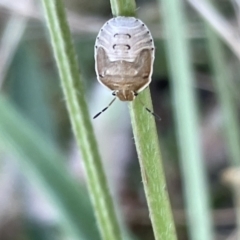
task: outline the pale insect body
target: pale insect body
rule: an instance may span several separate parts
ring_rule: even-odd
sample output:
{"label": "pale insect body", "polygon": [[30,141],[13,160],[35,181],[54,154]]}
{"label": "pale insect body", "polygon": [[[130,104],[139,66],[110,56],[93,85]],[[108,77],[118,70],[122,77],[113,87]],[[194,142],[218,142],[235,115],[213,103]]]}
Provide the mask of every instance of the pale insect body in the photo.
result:
{"label": "pale insect body", "polygon": [[[112,90],[114,95],[122,101],[132,101],[138,93],[144,89],[150,84],[153,68],[155,50],[152,36],[149,30],[142,21],[133,17],[115,17],[106,22],[100,30],[95,43],[95,68],[98,81],[103,85]],[[110,106],[115,99],[108,105]],[[100,113],[95,116],[96,118]]]}

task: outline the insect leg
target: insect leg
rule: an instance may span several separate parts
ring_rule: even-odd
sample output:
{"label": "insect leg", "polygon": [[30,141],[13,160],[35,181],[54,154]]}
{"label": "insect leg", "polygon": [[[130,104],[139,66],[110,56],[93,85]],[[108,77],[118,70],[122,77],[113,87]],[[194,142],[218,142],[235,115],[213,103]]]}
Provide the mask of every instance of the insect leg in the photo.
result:
{"label": "insect leg", "polygon": [[[139,99],[141,104],[142,104],[145,109],[150,113],[159,121],[161,120],[160,116],[159,116],[151,110],[145,106],[143,102],[142,103],[141,99]],[[135,96],[136,96],[139,94],[135,92],[135,94],[134,92]]]}
{"label": "insect leg", "polygon": [[159,121],[161,120],[160,116],[159,116],[155,113],[146,107],[144,106],[146,110],[150,113]]}

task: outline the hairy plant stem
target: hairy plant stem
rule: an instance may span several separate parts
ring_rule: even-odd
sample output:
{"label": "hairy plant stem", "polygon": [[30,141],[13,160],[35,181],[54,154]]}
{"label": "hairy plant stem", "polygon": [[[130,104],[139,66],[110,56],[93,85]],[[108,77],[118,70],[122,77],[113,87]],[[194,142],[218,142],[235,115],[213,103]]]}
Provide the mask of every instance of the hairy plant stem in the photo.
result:
{"label": "hairy plant stem", "polygon": [[44,7],[51,38],[52,45],[58,68],[61,80],[61,83],[65,98],[73,130],[78,144],[81,150],[83,160],[86,172],[90,196],[93,204],[99,227],[101,234],[103,240],[121,240],[121,234],[114,209],[113,203],[108,188],[106,179],[100,157],[89,116],[87,105],[84,96],[84,90],[82,80],[79,75],[79,71],[77,63],[76,56],[73,46],[69,27],[66,21],[66,16],[62,0],[42,0]]}

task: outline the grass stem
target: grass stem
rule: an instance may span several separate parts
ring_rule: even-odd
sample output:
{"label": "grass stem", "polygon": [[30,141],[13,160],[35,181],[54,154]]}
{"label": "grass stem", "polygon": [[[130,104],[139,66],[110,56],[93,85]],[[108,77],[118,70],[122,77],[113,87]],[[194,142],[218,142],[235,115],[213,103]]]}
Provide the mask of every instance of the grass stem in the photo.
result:
{"label": "grass stem", "polygon": [[86,172],[90,196],[93,204],[99,227],[101,234],[103,240],[117,240],[121,239],[121,232],[117,220],[112,199],[110,195],[107,183],[93,131],[86,102],[84,96],[84,91],[82,79],[80,79],[76,56],[72,42],[70,31],[66,20],[66,16],[62,0],[42,0],[44,7],[52,44],[60,76],[62,88],[63,90],[73,130],[78,144],[81,150],[83,160]]}

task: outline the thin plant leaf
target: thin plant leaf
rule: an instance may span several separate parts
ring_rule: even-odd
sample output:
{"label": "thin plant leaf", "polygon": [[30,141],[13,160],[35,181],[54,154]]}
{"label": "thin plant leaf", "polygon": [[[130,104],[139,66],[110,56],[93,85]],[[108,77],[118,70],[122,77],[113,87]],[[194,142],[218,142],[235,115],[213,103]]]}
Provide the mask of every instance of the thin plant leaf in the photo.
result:
{"label": "thin plant leaf", "polygon": [[74,237],[74,239],[100,239],[95,225],[94,224],[94,218],[86,191],[71,177],[64,162],[63,154],[39,131],[29,122],[2,96],[0,96],[0,142],[9,152],[15,156],[23,173],[29,178],[29,182],[41,187],[45,195],[55,207],[60,216],[60,222],[62,222],[62,228],[68,232],[68,235]]}
{"label": "thin plant leaf", "polygon": [[[166,189],[166,183],[163,169],[161,156],[155,121],[154,117],[145,110],[147,109],[143,107],[142,102],[147,105],[148,108],[152,109],[151,99],[149,89],[145,89],[143,93],[140,93],[138,97],[129,105],[132,124],[133,128],[134,138],[136,144],[140,165],[143,183],[150,214],[150,218],[152,223],[154,234],[156,240],[172,240],[176,239],[176,235],[169,199]],[[131,0],[119,1],[111,1],[111,4],[113,15],[118,15],[128,16],[129,12],[131,17],[135,15],[135,1]],[[125,2],[127,6],[131,6],[128,11],[127,15],[123,7],[121,8],[123,2]]]}
{"label": "thin plant leaf", "polygon": [[[222,115],[224,116],[223,120],[224,128],[224,133],[229,156],[232,166],[239,167],[240,163],[240,136],[238,116],[238,110],[235,98],[231,91],[229,83],[232,76],[229,71],[228,62],[226,61],[224,45],[220,40],[207,21],[205,21],[205,26],[208,46],[208,50],[213,72],[214,73],[213,80],[215,84],[219,101],[221,106]],[[235,208],[237,215],[237,238],[240,238],[240,213],[239,208],[240,204],[240,191],[238,185],[233,184],[233,192],[235,203],[236,204]],[[207,1],[211,3],[211,1]]]}
{"label": "thin plant leaf", "polygon": [[167,54],[169,65],[169,72],[172,83],[172,94],[174,106],[174,111],[177,128],[177,135],[179,146],[183,182],[185,194],[187,213],[189,228],[189,238],[193,240],[209,240],[213,239],[213,229],[212,220],[210,214],[209,193],[207,185],[207,179],[202,152],[200,146],[200,140],[198,124],[197,107],[193,77],[193,73],[190,59],[189,44],[187,41],[185,28],[186,26],[186,21],[184,12],[184,2],[176,0],[158,0],[161,4],[164,15],[164,23],[167,36],[166,41]]}
{"label": "thin plant leaf", "polygon": [[84,89],[82,80],[79,75],[79,71],[74,48],[72,42],[70,31],[66,19],[66,14],[62,0],[42,0],[51,38],[52,45],[60,76],[62,87],[66,101],[68,111],[74,133],[79,147],[80,147],[86,172],[90,196],[93,204],[101,235],[104,240],[116,240],[121,239],[121,232],[114,209],[113,201],[110,195],[107,183],[93,131],[86,102],[84,96]]}

